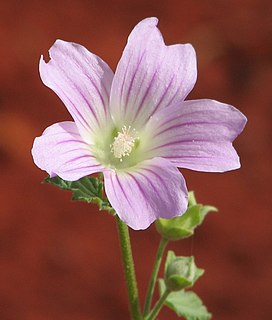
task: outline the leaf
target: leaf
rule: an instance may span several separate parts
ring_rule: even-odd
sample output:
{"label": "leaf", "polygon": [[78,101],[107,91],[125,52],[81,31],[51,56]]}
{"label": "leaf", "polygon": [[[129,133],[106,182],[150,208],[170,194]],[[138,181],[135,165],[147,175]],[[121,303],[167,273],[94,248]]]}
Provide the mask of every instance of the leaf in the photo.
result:
{"label": "leaf", "polygon": [[57,176],[52,178],[49,177],[44,180],[45,183],[48,183],[58,187],[63,190],[67,190],[72,192],[72,200],[83,201],[89,203],[95,203],[99,205],[100,210],[105,210],[111,213],[115,213],[113,209],[110,205],[107,199],[103,197],[103,182],[95,177],[85,177],[80,179],[76,181],[67,181]]}
{"label": "leaf", "polygon": [[[212,315],[208,311],[206,307],[204,306],[202,301],[194,292],[182,290],[178,292],[171,292],[164,303],[168,307],[176,313],[179,317],[183,317],[187,320],[208,320],[212,318]],[[163,279],[159,279],[159,284],[160,294],[162,295],[166,289],[165,284]]]}

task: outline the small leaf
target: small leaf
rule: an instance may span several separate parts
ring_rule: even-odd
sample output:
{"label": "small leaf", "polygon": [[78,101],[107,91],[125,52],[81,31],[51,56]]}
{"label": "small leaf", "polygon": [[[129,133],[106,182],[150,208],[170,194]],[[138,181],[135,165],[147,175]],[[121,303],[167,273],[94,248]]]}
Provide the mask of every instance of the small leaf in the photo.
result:
{"label": "small leaf", "polygon": [[[212,318],[212,315],[208,311],[206,307],[204,306],[202,301],[194,292],[182,290],[178,292],[171,292],[167,298],[164,304],[176,313],[179,317],[183,317],[188,320],[208,320]],[[160,294],[162,295],[166,289],[166,287],[163,279],[159,279],[159,284]]]}
{"label": "small leaf", "polygon": [[115,213],[113,209],[106,198],[103,198],[103,183],[98,178],[92,177],[85,177],[80,179],[76,181],[68,181],[64,180],[57,176],[52,178],[49,177],[44,180],[45,183],[48,183],[58,187],[63,190],[67,190],[72,192],[72,200],[76,200],[91,203],[95,203],[99,205],[100,210],[105,210],[111,213]]}

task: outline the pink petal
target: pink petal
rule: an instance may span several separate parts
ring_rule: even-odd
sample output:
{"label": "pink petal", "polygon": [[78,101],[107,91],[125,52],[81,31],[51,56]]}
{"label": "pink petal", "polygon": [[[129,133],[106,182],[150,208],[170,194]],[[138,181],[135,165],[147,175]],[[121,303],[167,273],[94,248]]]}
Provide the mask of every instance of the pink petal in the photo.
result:
{"label": "pink petal", "polygon": [[169,219],[183,214],[187,208],[187,188],[183,177],[175,166],[165,159],[159,158],[145,161],[133,168],[126,171],[109,171],[104,173],[105,185],[105,189],[108,199],[118,215],[122,220],[132,228],[136,230],[141,229],[146,229],[156,218],[165,218]]}
{"label": "pink petal", "polygon": [[158,110],[174,103],[183,101],[195,84],[197,72],[196,67],[196,58],[194,49],[190,44],[166,46],[160,33],[156,26],[159,21],[155,18],[149,18],[140,22],[133,30],[130,35],[122,56],[117,67],[112,86],[110,105],[111,111],[117,123],[126,124],[142,125]]}
{"label": "pink petal", "polygon": [[47,171],[50,176],[54,176],[57,175],[66,180],[73,181],[93,173],[103,171],[104,169],[95,159],[90,150],[90,145],[83,141],[76,126],[76,123],[68,121],[66,122],[57,123],[47,128],[41,136],[35,139],[32,151],[33,158],[36,165],[43,170]]}
{"label": "pink petal", "polygon": [[50,58],[51,58],[47,64],[44,60],[42,55],[40,62],[40,74],[43,82],[57,94],[64,103],[82,133],[89,133],[93,131],[108,119],[109,113],[108,107],[111,84],[113,77],[113,72],[105,62],[82,46],[74,43],[66,42],[58,39],[49,50]]}
{"label": "pink petal", "polygon": [[201,100],[187,101],[180,105],[163,110],[151,119],[148,124],[153,135],[152,139],[153,145],[151,152],[152,156],[160,156],[169,160],[179,167],[191,169],[199,171],[216,172],[221,172],[236,169],[240,167],[240,163],[238,155],[232,145],[233,140],[241,133],[246,123],[246,118],[240,111],[233,107],[213,100],[205,99]]}

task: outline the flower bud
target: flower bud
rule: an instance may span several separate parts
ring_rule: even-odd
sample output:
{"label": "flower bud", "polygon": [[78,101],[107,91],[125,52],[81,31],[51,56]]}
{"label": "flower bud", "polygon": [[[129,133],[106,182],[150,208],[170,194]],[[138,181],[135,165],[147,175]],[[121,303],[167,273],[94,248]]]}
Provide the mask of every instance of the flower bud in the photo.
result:
{"label": "flower bud", "polygon": [[179,291],[185,288],[193,286],[195,282],[204,272],[204,270],[197,268],[194,262],[194,257],[176,257],[173,251],[169,251],[167,257],[165,273],[165,284],[168,290],[172,292],[173,291]]}

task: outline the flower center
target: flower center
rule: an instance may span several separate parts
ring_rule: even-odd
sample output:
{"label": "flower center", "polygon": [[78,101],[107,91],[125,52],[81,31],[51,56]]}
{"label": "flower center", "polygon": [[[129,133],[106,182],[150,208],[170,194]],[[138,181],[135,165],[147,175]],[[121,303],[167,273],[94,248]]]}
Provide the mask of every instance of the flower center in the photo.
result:
{"label": "flower center", "polygon": [[110,150],[113,154],[115,158],[119,158],[120,162],[124,161],[123,160],[123,157],[128,156],[129,156],[134,146],[137,139],[139,139],[136,134],[136,130],[135,129],[131,129],[131,126],[127,127],[123,125],[121,133],[119,131],[116,137],[115,137],[113,142],[110,146],[111,150]]}

